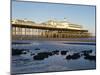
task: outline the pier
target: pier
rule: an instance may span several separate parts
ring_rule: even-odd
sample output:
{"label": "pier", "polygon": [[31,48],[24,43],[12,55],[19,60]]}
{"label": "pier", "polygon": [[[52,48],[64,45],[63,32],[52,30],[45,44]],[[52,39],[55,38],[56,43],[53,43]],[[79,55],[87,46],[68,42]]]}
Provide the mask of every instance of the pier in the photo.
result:
{"label": "pier", "polygon": [[[38,24],[32,21],[17,20],[13,20],[15,21],[12,21],[12,39],[15,40],[26,40],[41,39],[58,39],[73,38],[87,38],[91,36],[91,34],[87,31],[89,30],[84,29],[80,26],[79,25],[75,25],[67,24],[71,27],[69,27],[66,25],[64,25],[65,21],[62,25],[62,23],[59,23],[59,24],[53,21],[49,21],[45,23]],[[54,25],[50,22],[56,23],[56,25]]]}

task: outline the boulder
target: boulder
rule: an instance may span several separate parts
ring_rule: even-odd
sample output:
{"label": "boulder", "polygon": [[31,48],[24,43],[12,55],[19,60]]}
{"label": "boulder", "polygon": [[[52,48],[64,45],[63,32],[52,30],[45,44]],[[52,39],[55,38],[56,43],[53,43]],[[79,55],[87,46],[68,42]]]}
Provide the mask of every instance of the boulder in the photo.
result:
{"label": "boulder", "polygon": [[72,57],[71,55],[67,55],[69,56],[65,56],[67,57],[65,58],[69,60],[73,58]]}
{"label": "boulder", "polygon": [[35,50],[40,50],[40,48],[35,48]]}
{"label": "boulder", "polygon": [[85,56],[93,52],[92,50],[86,50],[82,51],[83,55]]}
{"label": "boulder", "polygon": [[79,59],[80,58],[80,54],[79,53],[75,53],[72,55],[72,59]]}
{"label": "boulder", "polygon": [[27,52],[30,50],[24,49],[16,49],[12,48],[12,55],[16,55],[27,54]]}
{"label": "boulder", "polygon": [[61,51],[61,55],[67,55],[65,54],[69,51]]}
{"label": "boulder", "polygon": [[38,54],[38,55],[45,56],[50,56],[54,55],[50,52],[41,52],[39,53]]}
{"label": "boulder", "polygon": [[53,51],[52,52],[52,53],[58,55],[59,53],[59,51],[57,50]]}
{"label": "boulder", "polygon": [[52,53],[50,52],[40,52],[42,53],[38,53],[38,54],[34,56],[34,60],[45,60],[43,59],[50,57],[48,56],[52,56]]}
{"label": "boulder", "polygon": [[35,55],[35,53],[31,53],[31,56]]}
{"label": "boulder", "polygon": [[34,56],[34,60],[44,60],[45,57],[44,56],[36,55]]}
{"label": "boulder", "polygon": [[75,54],[66,56],[66,59],[70,60],[70,59],[74,60],[75,59],[79,59],[80,58],[80,54],[78,53],[73,53]]}
{"label": "boulder", "polygon": [[12,49],[12,55],[20,55],[24,52],[23,51],[22,49]]}
{"label": "boulder", "polygon": [[96,61],[96,56],[92,55],[87,55],[83,57],[85,58],[84,59],[92,61]]}

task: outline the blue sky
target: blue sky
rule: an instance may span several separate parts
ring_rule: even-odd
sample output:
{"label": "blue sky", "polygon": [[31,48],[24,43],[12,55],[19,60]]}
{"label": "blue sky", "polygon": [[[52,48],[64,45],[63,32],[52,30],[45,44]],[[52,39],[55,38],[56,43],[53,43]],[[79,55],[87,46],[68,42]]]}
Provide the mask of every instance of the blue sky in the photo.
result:
{"label": "blue sky", "polygon": [[12,18],[21,19],[27,19],[32,20],[36,22],[43,22],[51,19],[64,20],[65,17],[67,20],[67,21],[78,24],[82,25],[83,27],[87,29],[95,35],[94,32],[95,34],[95,6],[90,6],[76,5],[60,4],[43,3],[31,2],[27,2],[13,1],[12,4]]}

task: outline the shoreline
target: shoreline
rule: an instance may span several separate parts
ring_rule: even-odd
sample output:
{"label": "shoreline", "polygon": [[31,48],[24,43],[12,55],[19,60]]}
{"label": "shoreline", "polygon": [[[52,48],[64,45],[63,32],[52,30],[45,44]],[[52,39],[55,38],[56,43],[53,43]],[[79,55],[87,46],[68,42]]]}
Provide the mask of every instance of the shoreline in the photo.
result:
{"label": "shoreline", "polygon": [[[29,39],[31,40],[28,39],[26,40],[12,40],[11,42],[22,41],[26,41],[25,43],[27,43],[27,41],[64,41],[73,42],[96,42],[96,38],[95,40],[91,40],[90,39],[88,40],[89,39],[85,40],[81,39],[83,40],[77,39]],[[17,42],[19,43],[21,42]]]}

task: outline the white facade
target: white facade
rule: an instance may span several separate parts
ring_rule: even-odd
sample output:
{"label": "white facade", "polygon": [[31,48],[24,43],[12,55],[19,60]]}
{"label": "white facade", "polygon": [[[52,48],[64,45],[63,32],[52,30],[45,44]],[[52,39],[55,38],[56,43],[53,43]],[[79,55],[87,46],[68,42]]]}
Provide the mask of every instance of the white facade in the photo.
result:
{"label": "white facade", "polygon": [[27,25],[31,25],[35,24],[35,22],[27,20],[23,20],[16,19],[12,20],[12,24],[16,24]]}
{"label": "white facade", "polygon": [[82,30],[84,28],[80,25],[76,24],[72,24],[68,22],[64,21],[56,21],[50,20],[46,22],[45,21],[46,26],[51,27],[62,28],[73,29],[78,30]]}
{"label": "white facade", "polygon": [[[61,21],[49,20],[49,21],[39,24],[42,26],[50,27],[59,28],[73,29],[78,30],[83,30],[83,27],[81,25],[75,24],[70,23],[66,21]],[[12,20],[12,24],[17,24],[24,25],[40,25],[38,24],[34,23],[36,22],[25,20]]]}

